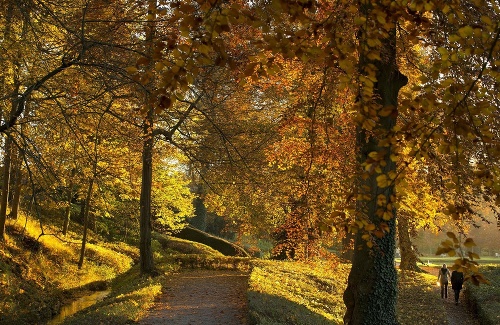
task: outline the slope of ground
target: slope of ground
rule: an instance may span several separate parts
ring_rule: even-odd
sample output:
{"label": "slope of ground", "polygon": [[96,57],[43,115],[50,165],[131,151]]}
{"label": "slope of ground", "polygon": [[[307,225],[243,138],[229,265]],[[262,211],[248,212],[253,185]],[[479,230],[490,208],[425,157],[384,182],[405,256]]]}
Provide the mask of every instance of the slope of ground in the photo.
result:
{"label": "slope of ground", "polygon": [[78,269],[77,264],[79,255],[80,243],[76,234],[70,234],[65,238],[58,238],[58,230],[44,224],[44,235],[40,236],[41,231],[40,223],[30,220],[9,220],[6,229],[6,240],[0,244],[0,324],[36,324],[45,322],[57,314],[62,304],[91,290],[101,289],[110,280],[129,269],[138,255],[138,249],[117,243],[112,245],[101,242],[97,245],[94,235],[94,244],[88,244],[86,258],[82,269]]}

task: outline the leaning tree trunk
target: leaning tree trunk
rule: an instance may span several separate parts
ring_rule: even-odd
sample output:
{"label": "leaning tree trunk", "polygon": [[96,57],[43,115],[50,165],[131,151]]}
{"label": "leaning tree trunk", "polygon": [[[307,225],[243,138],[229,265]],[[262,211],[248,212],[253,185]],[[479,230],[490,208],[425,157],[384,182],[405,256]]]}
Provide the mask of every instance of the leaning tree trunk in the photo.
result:
{"label": "leaning tree trunk", "polygon": [[397,224],[399,241],[399,245],[401,257],[400,269],[418,272],[422,272],[422,270],[418,267],[417,263],[419,260],[417,253],[412,247],[412,244],[408,220],[406,216],[399,216]]}
{"label": "leaning tree trunk", "polygon": [[[407,82],[407,78],[399,72],[396,62],[396,40],[395,29],[391,29],[387,38],[381,39],[381,60],[369,60],[361,54],[360,61],[361,69],[373,64],[376,68],[377,82],[374,86],[374,97],[379,110],[377,124],[370,133],[359,127],[357,141],[359,153],[358,158],[360,163],[366,162],[370,153],[376,152],[384,156],[385,166],[381,165],[382,173],[369,173],[358,180],[358,191],[369,196],[369,200],[358,202],[358,212],[366,217],[378,230],[383,229],[387,232],[380,238],[373,233],[373,248],[369,248],[366,240],[362,237],[365,231],[361,230],[356,235],[353,261],[344,298],[347,309],[344,318],[344,323],[348,325],[367,325],[380,324],[391,325],[398,324],[396,316],[397,282],[397,274],[394,265],[396,223],[396,212],[393,204],[389,205],[378,204],[379,200],[394,204],[394,183],[380,185],[376,177],[396,171],[396,164],[389,158],[392,152],[391,140],[383,147],[379,141],[390,136],[396,122],[397,110],[397,99],[399,91]],[[374,32],[370,30],[361,30],[360,40],[377,36],[367,34]],[[384,220],[381,215],[381,210],[393,216],[388,220]],[[367,14],[371,9],[371,3],[362,8]],[[392,113],[386,115],[387,110]]]}

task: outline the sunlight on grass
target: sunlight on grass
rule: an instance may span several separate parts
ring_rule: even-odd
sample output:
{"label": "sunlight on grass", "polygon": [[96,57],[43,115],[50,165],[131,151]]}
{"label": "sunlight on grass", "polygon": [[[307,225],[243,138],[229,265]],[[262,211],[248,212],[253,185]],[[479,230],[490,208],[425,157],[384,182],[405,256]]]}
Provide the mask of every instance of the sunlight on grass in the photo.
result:
{"label": "sunlight on grass", "polygon": [[82,269],[78,269],[77,265],[82,238],[72,232],[64,238],[58,237],[59,230],[44,224],[44,235],[40,237],[41,231],[40,224],[36,221],[22,217],[16,220],[9,219],[6,225],[9,233],[6,240],[0,247],[0,313],[2,320],[24,324],[43,323],[56,312],[61,301],[87,289],[87,285],[109,281],[130,268],[133,262],[133,258],[124,254],[124,252],[138,250],[134,248],[127,248],[122,243],[120,252],[107,247],[95,239],[96,244],[87,244],[86,258]]}
{"label": "sunlight on grass", "polygon": [[342,299],[342,294],[347,283],[347,277],[349,270],[349,266],[344,264],[335,265],[327,262],[303,263],[295,262],[259,261],[255,265],[250,277],[248,294],[251,317],[259,324],[340,324],[345,310]]}
{"label": "sunlight on grass", "polygon": [[[258,324],[343,324],[345,309],[342,296],[347,284],[347,279],[350,269],[349,264],[308,263],[268,261],[257,261],[250,276],[248,297],[251,317]],[[409,272],[399,272],[397,312],[400,324],[408,325],[431,324],[447,324],[444,307],[435,289],[436,277],[428,274]]]}
{"label": "sunlight on grass", "polygon": [[66,319],[62,324],[81,324],[85,325],[92,324],[125,324],[133,321],[137,321],[149,308],[154,303],[155,297],[161,293],[162,283],[165,279],[165,275],[154,278],[144,277],[140,276],[139,269],[137,266],[126,273],[118,277],[113,284],[111,294],[87,310],[86,310]]}

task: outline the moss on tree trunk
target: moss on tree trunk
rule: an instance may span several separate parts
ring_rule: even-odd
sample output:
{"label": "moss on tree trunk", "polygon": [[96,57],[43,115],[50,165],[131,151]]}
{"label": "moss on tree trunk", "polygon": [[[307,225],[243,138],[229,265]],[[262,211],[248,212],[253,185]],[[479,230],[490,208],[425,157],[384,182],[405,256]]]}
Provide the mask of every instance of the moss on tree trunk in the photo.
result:
{"label": "moss on tree trunk", "polygon": [[[396,314],[397,284],[397,275],[394,263],[396,223],[396,212],[394,204],[383,206],[378,202],[379,197],[384,197],[387,203],[394,199],[394,182],[380,187],[376,177],[396,171],[396,164],[389,158],[393,150],[393,141],[386,141],[384,146],[380,141],[389,138],[396,123],[397,113],[397,98],[400,89],[407,83],[408,79],[399,72],[396,62],[396,35],[394,27],[385,38],[381,38],[371,30],[360,30],[360,43],[371,37],[378,37],[381,42],[380,53],[381,60],[370,60],[362,54],[360,58],[360,74],[368,73],[364,69],[371,66],[375,67],[377,80],[374,86],[372,98],[366,98],[365,94],[360,95],[363,101],[375,101],[375,105],[371,104],[373,108],[392,112],[388,114],[378,114],[374,129],[369,131],[360,126],[358,130],[357,143],[359,152],[358,157],[359,163],[364,163],[372,152],[384,153],[385,165],[381,165],[381,173],[376,172],[361,174],[358,183],[358,194],[368,195],[370,199],[358,201],[358,213],[363,216],[378,229],[383,224],[386,231],[383,237],[373,236],[373,248],[368,248],[366,240],[361,237],[365,233],[363,229],[357,233],[356,237],[352,267],[348,280],[348,286],[344,294],[344,299],[347,309],[344,318],[344,323],[349,325],[398,324]],[[392,214],[392,219],[384,220],[379,213],[381,208]],[[368,16],[375,3],[365,5],[360,9]],[[368,113],[362,112],[366,119],[373,119]],[[363,108],[364,104],[360,103],[359,107]]]}

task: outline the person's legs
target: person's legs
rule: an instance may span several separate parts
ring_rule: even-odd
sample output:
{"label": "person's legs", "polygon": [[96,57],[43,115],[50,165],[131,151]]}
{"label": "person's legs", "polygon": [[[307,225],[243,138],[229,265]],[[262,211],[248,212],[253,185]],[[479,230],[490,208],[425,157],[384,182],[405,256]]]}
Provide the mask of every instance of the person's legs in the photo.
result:
{"label": "person's legs", "polygon": [[444,297],[447,298],[447,294],[448,290],[447,291],[448,283],[446,283],[443,285],[444,289]]}
{"label": "person's legs", "polygon": [[443,284],[442,283],[440,288],[441,290],[441,298],[444,298],[444,286],[446,285]]}
{"label": "person's legs", "polygon": [[454,292],[455,304],[458,304],[459,296],[459,294],[460,290],[456,289],[454,289]]}

